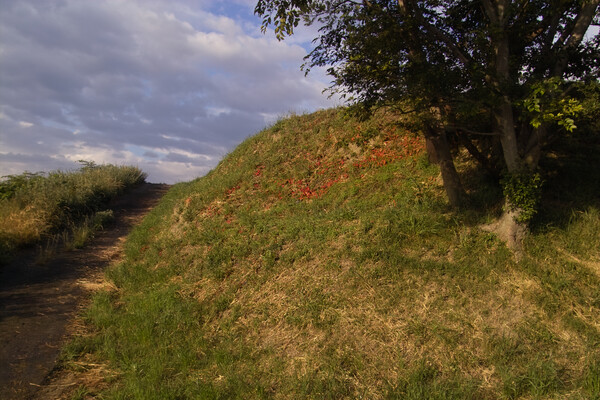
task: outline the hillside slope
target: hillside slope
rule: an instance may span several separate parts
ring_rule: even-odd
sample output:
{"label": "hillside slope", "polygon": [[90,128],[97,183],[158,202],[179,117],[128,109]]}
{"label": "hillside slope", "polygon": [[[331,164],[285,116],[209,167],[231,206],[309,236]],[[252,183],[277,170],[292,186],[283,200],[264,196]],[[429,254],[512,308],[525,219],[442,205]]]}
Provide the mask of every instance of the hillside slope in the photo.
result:
{"label": "hillside slope", "polygon": [[[600,397],[600,218],[598,203],[589,203],[555,228],[547,221],[528,238],[525,257],[517,264],[502,243],[477,227],[493,219],[476,204],[495,204],[497,193],[476,176],[468,181],[475,206],[457,213],[449,208],[439,181],[439,170],[426,161],[423,140],[395,126],[396,116],[386,112],[361,122],[347,116],[341,109],[287,118],[244,142],[204,178],[175,186],[128,240],[125,260],[108,271],[115,288],[98,293],[86,315],[94,333],[75,340],[64,356],[66,368],[82,357],[108,363],[110,384],[105,386],[102,398],[253,398],[318,399],[369,398],[433,399],[560,398],[584,399]],[[94,393],[99,388],[87,387],[86,393]]]}

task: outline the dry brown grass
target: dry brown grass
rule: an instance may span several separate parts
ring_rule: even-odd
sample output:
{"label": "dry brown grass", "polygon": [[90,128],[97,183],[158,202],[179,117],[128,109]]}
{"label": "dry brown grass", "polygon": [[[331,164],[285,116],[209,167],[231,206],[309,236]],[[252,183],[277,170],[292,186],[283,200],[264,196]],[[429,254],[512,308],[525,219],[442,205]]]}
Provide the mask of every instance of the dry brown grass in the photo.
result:
{"label": "dry brown grass", "polygon": [[14,241],[17,246],[38,241],[49,227],[47,211],[41,209],[35,204],[29,205],[24,208],[19,207],[16,203],[5,201],[0,212],[0,227],[2,227],[2,234]]}

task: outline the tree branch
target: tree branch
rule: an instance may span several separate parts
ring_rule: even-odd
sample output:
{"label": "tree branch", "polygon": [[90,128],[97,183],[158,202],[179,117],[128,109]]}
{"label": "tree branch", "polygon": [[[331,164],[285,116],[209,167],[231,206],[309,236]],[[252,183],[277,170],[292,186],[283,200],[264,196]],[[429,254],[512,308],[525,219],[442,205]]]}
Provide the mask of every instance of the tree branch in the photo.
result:
{"label": "tree branch", "polygon": [[[567,66],[568,62],[566,54],[569,50],[576,48],[581,43],[586,32],[595,16],[600,0],[589,0],[584,2],[572,28],[572,29],[565,31],[557,43],[561,47],[556,50],[558,54],[556,63],[553,70],[553,76],[561,76]],[[561,38],[564,43],[561,46]],[[563,36],[566,32],[567,36]]]}
{"label": "tree branch", "polygon": [[499,24],[499,20],[495,10],[490,0],[482,0],[483,5],[486,13],[488,17],[493,24]]}
{"label": "tree branch", "polygon": [[[468,68],[472,67],[474,60],[467,54],[462,51],[456,43],[452,40],[443,32],[440,29],[433,25],[423,17],[423,13],[418,8],[418,4],[413,4],[412,11],[415,19],[424,26],[427,31],[445,44],[450,49],[453,54],[460,62],[464,66]],[[398,5],[402,14],[406,15],[408,14],[407,1],[403,0],[398,0]]]}
{"label": "tree branch", "polygon": [[471,130],[467,128],[453,125],[449,125],[448,128],[449,129],[453,131],[461,131],[465,133],[482,136],[499,136],[499,133],[495,132],[480,132]]}
{"label": "tree branch", "polygon": [[548,27],[548,31],[545,37],[541,53],[544,54],[548,54],[551,50],[553,45],[553,41],[556,36],[558,29],[560,18],[561,13],[556,12],[551,15],[551,19],[547,24],[546,21],[550,17],[546,16],[542,22],[542,26],[541,29],[544,29],[544,25]]}
{"label": "tree branch", "polygon": [[432,25],[427,21],[423,19],[423,23],[428,30],[437,38],[446,44],[450,49],[456,58],[458,58],[463,65],[468,68],[472,66],[473,62],[472,58],[463,52],[456,44],[456,43],[449,38],[440,30],[436,27]]}
{"label": "tree branch", "polygon": [[486,156],[482,153],[478,149],[469,138],[464,135],[457,135],[459,142],[464,146],[474,159],[496,179],[500,179],[500,175],[498,172],[493,166]]}

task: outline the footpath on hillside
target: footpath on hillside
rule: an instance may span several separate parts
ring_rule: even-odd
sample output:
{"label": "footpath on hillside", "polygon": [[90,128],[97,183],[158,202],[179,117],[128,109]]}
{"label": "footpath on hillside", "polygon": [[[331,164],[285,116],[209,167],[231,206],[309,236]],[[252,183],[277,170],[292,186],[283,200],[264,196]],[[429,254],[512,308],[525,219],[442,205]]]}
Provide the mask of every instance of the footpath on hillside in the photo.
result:
{"label": "footpath on hillside", "polygon": [[36,254],[32,251],[20,254],[15,261],[0,270],[0,399],[27,399],[33,397],[54,367],[61,348],[68,336],[67,326],[75,317],[104,270],[110,263],[119,258],[126,235],[158,202],[168,189],[168,185],[146,183],[132,189],[108,206],[114,211],[115,222],[102,231],[97,233],[94,239],[82,249],[69,251],[60,251],[48,261],[42,264],[36,263]]}

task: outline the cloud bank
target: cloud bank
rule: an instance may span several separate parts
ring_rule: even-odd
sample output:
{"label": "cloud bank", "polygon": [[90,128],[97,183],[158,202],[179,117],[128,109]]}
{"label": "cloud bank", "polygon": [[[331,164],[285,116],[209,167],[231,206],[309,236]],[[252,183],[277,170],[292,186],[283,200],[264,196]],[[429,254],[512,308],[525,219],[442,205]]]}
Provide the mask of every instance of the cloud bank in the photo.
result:
{"label": "cloud bank", "polygon": [[304,112],[334,105],[322,92],[328,81],[319,70],[305,78],[299,67],[307,51],[302,38],[281,42],[260,33],[259,20],[251,14],[254,1],[133,1],[32,0],[28,1],[4,1],[0,13],[0,176],[27,171],[74,168],[80,159],[104,163],[137,165],[149,173],[149,181],[170,183],[192,179],[204,174],[246,137],[257,132],[277,118],[291,111]]}

